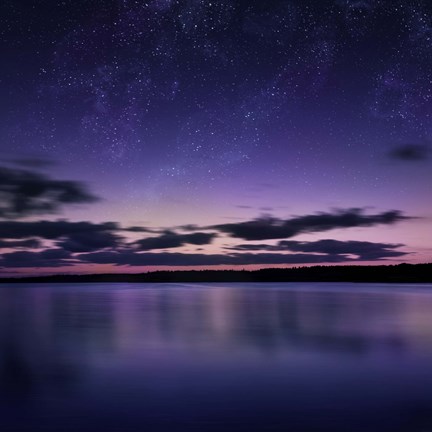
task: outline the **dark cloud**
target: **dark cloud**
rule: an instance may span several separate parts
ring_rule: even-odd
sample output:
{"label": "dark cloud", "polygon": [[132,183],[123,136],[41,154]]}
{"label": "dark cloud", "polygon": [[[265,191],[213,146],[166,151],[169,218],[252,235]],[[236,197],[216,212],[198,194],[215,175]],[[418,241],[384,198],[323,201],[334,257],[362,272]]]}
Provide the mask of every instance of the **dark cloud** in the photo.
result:
{"label": "dark cloud", "polygon": [[77,258],[84,262],[102,264],[113,264],[119,266],[199,266],[226,265],[265,265],[288,264],[323,263],[332,263],[348,261],[345,257],[337,255],[333,256],[328,256],[309,254],[295,254],[265,253],[253,254],[247,253],[225,254],[212,254],[214,255],[200,254],[168,253],[135,253],[131,251],[116,252],[109,251],[105,252],[98,252],[78,255]]}
{"label": "dark cloud", "polygon": [[140,232],[157,233],[161,231],[145,227],[139,226],[130,226],[132,227],[127,227],[122,229],[123,231],[134,232]]}
{"label": "dark cloud", "polygon": [[406,144],[396,148],[390,152],[390,157],[394,159],[405,161],[422,161],[428,159],[430,155],[430,149],[427,145],[421,144]]}
{"label": "dark cloud", "polygon": [[250,221],[217,225],[210,227],[236,238],[241,238],[245,240],[263,240],[289,238],[302,233],[318,232],[322,232],[334,229],[357,227],[366,227],[384,224],[390,225],[403,220],[410,219],[400,212],[394,210],[372,215],[365,215],[363,209],[350,209],[346,210],[339,210],[332,213],[320,213],[309,215],[301,216],[285,220],[269,217],[263,217]]}
{"label": "dark cloud", "polygon": [[195,224],[186,224],[188,225],[183,225],[176,227],[176,229],[188,232],[192,232],[200,230],[206,228],[202,228]]}
{"label": "dark cloud", "polygon": [[39,268],[60,267],[73,265],[73,261],[68,260],[71,258],[70,253],[62,249],[48,249],[40,252],[20,251],[4,254],[3,253],[0,259],[0,267],[5,268]]}
{"label": "dark cloud", "polygon": [[35,249],[41,247],[41,242],[37,239],[27,239],[25,240],[20,240],[10,241],[0,240],[0,248],[4,249],[9,248],[13,249],[16,248]]}
{"label": "dark cloud", "polygon": [[[73,222],[65,220],[47,221],[0,221],[0,248],[18,249],[14,252],[3,254],[0,260],[0,266],[6,268],[26,268],[57,267],[96,263],[123,266],[199,266],[226,265],[230,266],[245,265],[308,264],[351,262],[401,257],[408,254],[398,249],[403,245],[354,241],[321,240],[313,242],[306,242],[283,240],[274,245],[247,244],[229,248],[227,253],[212,254],[198,253],[152,253],[147,251],[176,248],[186,245],[204,246],[210,244],[219,233],[225,233],[234,238],[242,238],[249,240],[281,239],[294,236],[301,233],[325,231],[336,228],[344,228],[390,224],[409,218],[396,211],[367,215],[360,209],[351,209],[329,213],[320,213],[283,220],[270,217],[264,217],[250,221],[218,225],[199,229],[193,225],[183,226],[183,232],[142,227],[122,228],[119,224],[112,222],[101,223],[83,222]],[[124,231],[161,233],[157,236],[145,238],[131,242],[120,236]],[[53,248],[37,252],[18,250],[22,248],[39,248],[43,245]]]}
{"label": "dark cloud", "polygon": [[[31,222],[9,221],[0,221],[0,238],[9,239],[9,241],[4,241],[5,244],[12,244],[11,240],[26,239],[30,237],[35,237],[48,240],[57,240],[57,246],[62,248],[70,252],[88,252],[108,248],[115,248],[122,245],[123,239],[115,233],[122,231],[118,225],[112,222],[101,223],[81,222],[71,222],[63,220],[56,221],[43,221]],[[23,240],[22,244],[30,240]],[[29,242],[27,247],[31,247]]]}
{"label": "dark cloud", "polygon": [[79,233],[111,232],[119,230],[119,226],[115,223],[111,222],[102,223],[82,222],[72,222],[64,220],[56,221],[39,221],[33,222],[11,221],[0,221],[0,238],[5,239],[23,239],[31,237],[37,237],[47,239],[58,239],[75,235]]}
{"label": "dark cloud", "polygon": [[325,239],[313,242],[306,242],[284,241],[279,242],[279,245],[291,251],[298,252],[307,252],[320,253],[334,255],[355,255],[362,260],[369,260],[380,259],[390,257],[397,257],[406,255],[408,253],[395,250],[403,246],[405,246],[401,244],[378,243],[362,241],[340,241],[329,239]]}
{"label": "dark cloud", "polygon": [[89,231],[85,232],[77,232],[68,234],[65,240],[59,241],[56,245],[66,250],[72,252],[89,252],[109,248],[118,248],[122,243],[122,238],[109,231]]}
{"label": "dark cloud", "polygon": [[38,214],[54,213],[60,210],[63,206],[72,204],[91,203],[97,201],[97,198],[88,191],[85,185],[79,182],[63,180],[54,180],[43,174],[27,170],[3,167],[0,167],[0,217],[5,218],[18,218]]}
{"label": "dark cloud", "polygon": [[175,248],[183,246],[187,244],[198,245],[206,245],[211,243],[216,236],[214,233],[204,233],[200,232],[189,234],[179,234],[171,231],[167,231],[159,237],[151,237],[139,240],[134,243],[141,251],[159,249]]}
{"label": "dark cloud", "polygon": [[145,266],[156,267],[160,266],[183,267],[194,266],[209,266],[224,265],[229,266],[299,264],[320,264],[365,261],[369,259],[380,259],[407,255],[405,253],[383,248],[384,252],[378,253],[379,247],[367,251],[363,250],[358,258],[354,258],[341,253],[320,254],[316,253],[296,253],[292,254],[276,253],[242,253],[214,254],[157,253],[138,253],[129,249],[122,249],[115,251],[110,250],[84,253],[74,255],[63,249],[51,249],[41,252],[15,252],[3,255],[0,261],[0,267],[9,268],[61,267],[77,264],[109,264],[117,266],[128,266],[132,267]]}
{"label": "dark cloud", "polygon": [[242,251],[285,251],[296,252],[317,253],[332,256],[342,256],[346,259],[350,256],[356,256],[355,260],[365,261],[399,257],[409,254],[399,250],[395,250],[405,245],[397,244],[378,243],[359,241],[339,241],[330,239],[326,239],[312,242],[284,241],[277,242],[277,245],[253,244],[248,244],[240,245],[227,249]]}

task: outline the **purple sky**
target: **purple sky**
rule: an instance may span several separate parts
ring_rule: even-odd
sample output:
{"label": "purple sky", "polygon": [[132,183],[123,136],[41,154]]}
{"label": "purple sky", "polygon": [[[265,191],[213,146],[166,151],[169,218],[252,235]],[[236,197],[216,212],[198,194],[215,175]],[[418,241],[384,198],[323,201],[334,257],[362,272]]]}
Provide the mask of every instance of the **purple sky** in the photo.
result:
{"label": "purple sky", "polygon": [[232,268],[329,263],[367,263],[431,262],[432,106],[432,4],[426,1],[370,0],[280,1],[120,0],[102,1],[78,0],[37,2],[4,1],[0,5],[0,39],[2,59],[0,74],[0,170],[0,268],[2,273],[137,271],[217,265]]}

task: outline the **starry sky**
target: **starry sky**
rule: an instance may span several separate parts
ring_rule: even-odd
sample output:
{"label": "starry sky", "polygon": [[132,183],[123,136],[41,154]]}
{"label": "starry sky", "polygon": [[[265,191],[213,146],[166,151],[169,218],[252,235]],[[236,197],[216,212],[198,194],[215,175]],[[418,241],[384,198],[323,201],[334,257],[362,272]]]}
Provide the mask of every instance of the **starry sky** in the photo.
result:
{"label": "starry sky", "polygon": [[432,152],[432,3],[425,0],[270,0],[266,1],[218,0],[91,0],[57,1],[5,0],[0,3],[0,160],[0,268],[2,273],[133,272],[161,269],[206,268],[253,268],[319,264],[372,264],[432,261]]}

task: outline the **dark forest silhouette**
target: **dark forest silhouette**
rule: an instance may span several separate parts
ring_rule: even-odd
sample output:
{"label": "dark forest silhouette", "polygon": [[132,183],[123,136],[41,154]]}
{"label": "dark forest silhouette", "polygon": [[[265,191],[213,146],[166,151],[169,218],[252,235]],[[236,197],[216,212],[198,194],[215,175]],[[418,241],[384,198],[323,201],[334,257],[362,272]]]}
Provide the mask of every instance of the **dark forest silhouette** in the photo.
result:
{"label": "dark forest silhouette", "polygon": [[348,282],[371,283],[432,283],[432,263],[427,264],[409,264],[370,266],[320,266],[291,268],[287,269],[272,268],[253,271],[241,270],[213,270],[191,271],[160,271],[137,274],[100,274],[78,275],[62,275],[4,278],[0,278],[0,283],[76,283],[85,282],[104,283],[117,282],[140,283],[166,283],[189,282]]}

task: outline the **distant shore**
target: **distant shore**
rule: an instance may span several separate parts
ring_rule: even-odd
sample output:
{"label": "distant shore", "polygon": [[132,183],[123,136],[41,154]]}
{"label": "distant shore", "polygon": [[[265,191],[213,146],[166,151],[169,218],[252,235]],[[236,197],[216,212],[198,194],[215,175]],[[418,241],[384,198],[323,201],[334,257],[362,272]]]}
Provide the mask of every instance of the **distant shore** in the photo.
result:
{"label": "distant shore", "polygon": [[371,283],[432,283],[432,263],[426,264],[410,264],[367,266],[320,266],[288,268],[289,269],[271,268],[252,271],[242,270],[213,270],[191,271],[160,271],[136,274],[104,274],[60,275],[0,278],[0,283],[112,283],[116,282],[139,283],[214,282],[348,282]]}

